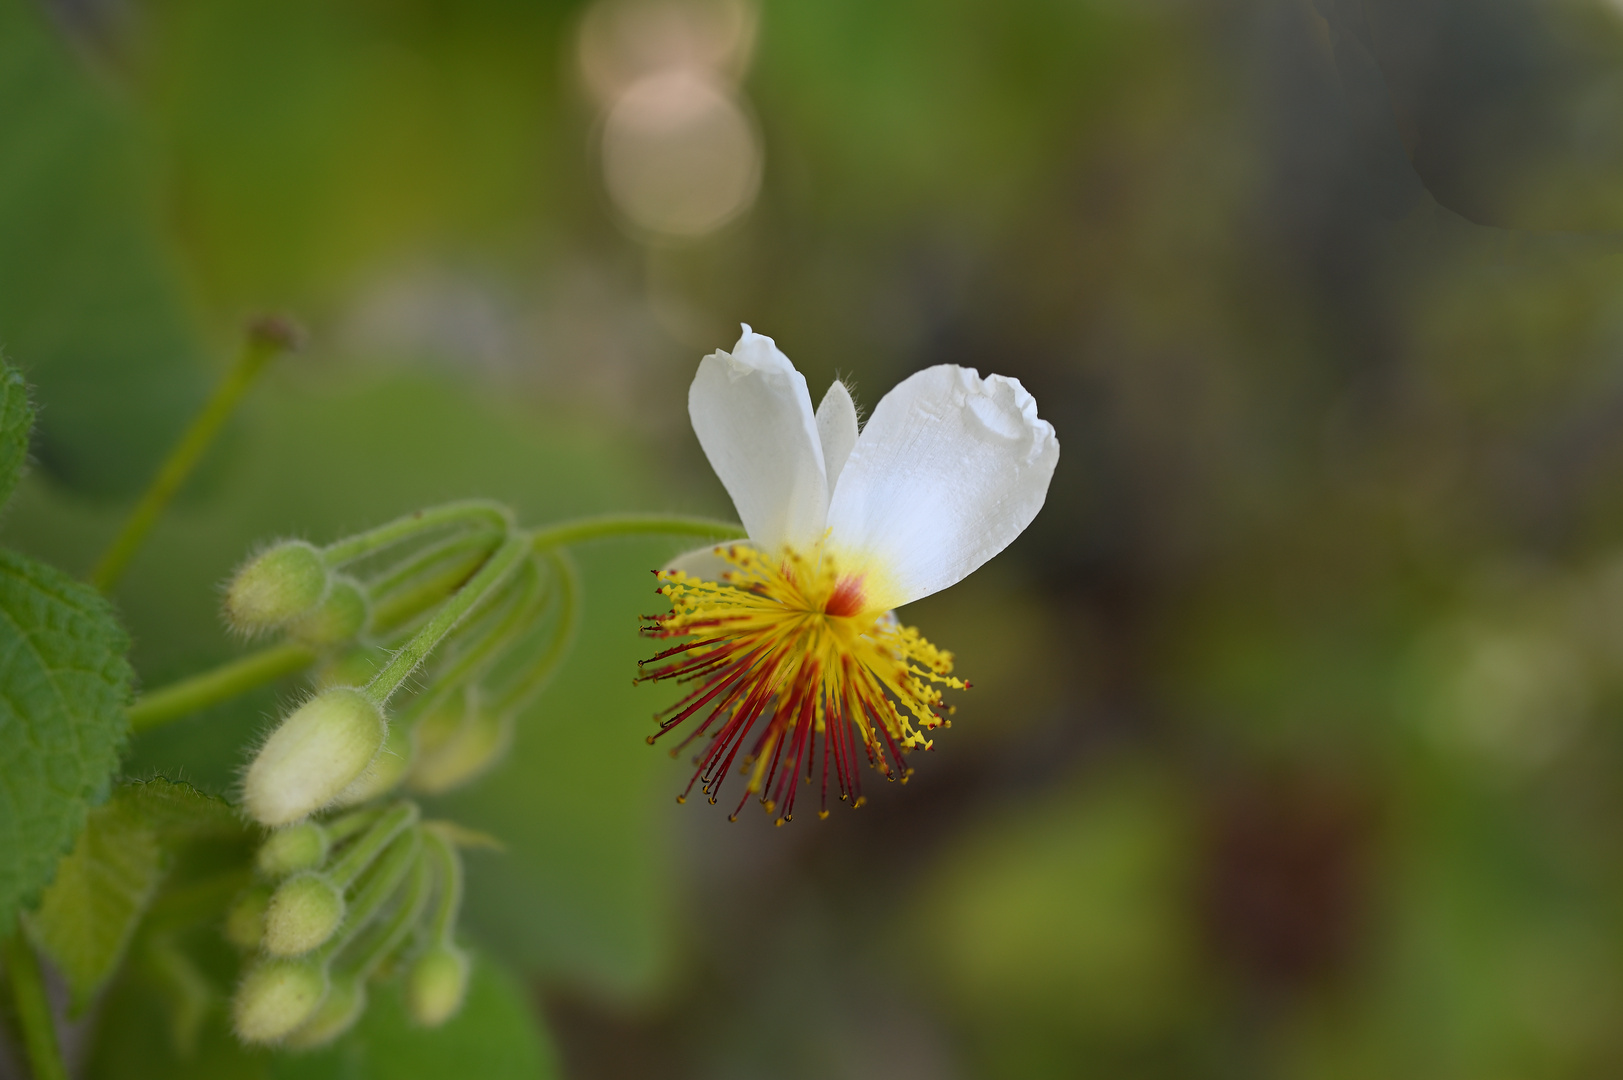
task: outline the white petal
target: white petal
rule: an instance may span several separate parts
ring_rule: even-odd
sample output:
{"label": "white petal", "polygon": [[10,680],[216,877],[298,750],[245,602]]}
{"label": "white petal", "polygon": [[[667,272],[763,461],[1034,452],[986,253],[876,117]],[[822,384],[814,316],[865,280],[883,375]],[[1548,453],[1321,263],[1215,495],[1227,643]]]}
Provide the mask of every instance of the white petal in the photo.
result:
{"label": "white petal", "polygon": [[972,369],[943,364],[917,373],[896,386],[875,408],[845,466],[829,507],[831,542],[851,556],[872,559],[877,572],[871,601],[893,608],[955,584],[1007,546],[1029,524],[1043,504],[1060,449],[1051,424],[1038,419],[1035,401],[1015,379],[994,375],[983,381]]}
{"label": "white petal", "polygon": [[674,558],[664,568],[668,570],[677,570],[689,575],[706,581],[719,582],[724,580],[723,575],[737,569],[734,565],[718,554],[716,545],[708,545],[701,548],[682,553]]}
{"label": "white petal", "polygon": [[858,419],[855,404],[846,386],[841,381],[834,381],[817,409],[815,417],[824,459],[828,490],[835,490],[839,475],[858,437]]}
{"label": "white petal", "polygon": [[728,491],[751,539],[769,550],[787,542],[805,548],[820,539],[826,526],[827,491],[821,445],[805,379],[770,339],[753,333],[747,325],[732,354],[720,350],[703,359],[689,392],[689,410],[694,429],[710,463]]}

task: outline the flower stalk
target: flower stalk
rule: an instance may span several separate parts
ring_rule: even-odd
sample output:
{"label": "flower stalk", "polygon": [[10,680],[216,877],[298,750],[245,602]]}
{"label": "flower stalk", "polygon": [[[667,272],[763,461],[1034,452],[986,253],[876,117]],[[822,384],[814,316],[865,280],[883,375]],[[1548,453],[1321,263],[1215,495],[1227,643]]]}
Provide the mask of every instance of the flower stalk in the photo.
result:
{"label": "flower stalk", "polygon": [[157,474],[89,575],[90,583],[101,592],[111,591],[157,520],[190,475],[259,374],[281,353],[297,347],[301,332],[285,319],[265,318],[252,323],[239,357],[158,470]]}

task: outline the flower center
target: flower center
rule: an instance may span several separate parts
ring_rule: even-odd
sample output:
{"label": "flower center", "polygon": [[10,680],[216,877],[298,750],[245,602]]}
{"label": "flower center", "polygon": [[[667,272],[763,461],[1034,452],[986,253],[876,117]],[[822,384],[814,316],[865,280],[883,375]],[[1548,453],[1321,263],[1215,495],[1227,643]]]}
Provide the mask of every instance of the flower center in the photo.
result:
{"label": "flower center", "polygon": [[661,571],[659,593],[671,601],[671,613],[646,617],[644,635],[657,639],[689,638],[644,662],[639,681],[676,680],[695,688],[658,717],[662,728],[649,742],[704,713],[674,753],[695,740],[708,735],[707,748],[695,758],[696,772],[680,802],[699,781],[711,802],[742,749],[741,771],[750,778],[738,809],[754,793],[770,813],[781,807],[778,824],[792,819],[797,776],[809,783],[821,772],[822,816],[826,816],[829,773],[834,772],[840,798],[861,806],[858,750],[888,779],[907,779],[906,752],[932,744],[919,732],[949,723],[938,714],[942,687],[967,688],[968,684],[952,676],[952,657],[865,600],[866,574],[842,572],[836,555],[821,543],[806,555],[787,549],[772,557],[740,545],[716,550],[732,567],[721,582],[702,581],[677,571]]}

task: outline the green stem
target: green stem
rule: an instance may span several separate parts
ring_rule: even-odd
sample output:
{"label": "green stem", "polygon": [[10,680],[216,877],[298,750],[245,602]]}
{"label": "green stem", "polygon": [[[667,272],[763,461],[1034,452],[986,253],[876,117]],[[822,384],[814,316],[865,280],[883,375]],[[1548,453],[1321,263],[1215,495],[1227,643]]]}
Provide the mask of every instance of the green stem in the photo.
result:
{"label": "green stem", "polygon": [[536,613],[539,588],[539,574],[533,562],[527,561],[520,569],[523,579],[504,605],[480,626],[469,632],[465,641],[435,672],[434,687],[421,697],[416,707],[419,714],[425,714],[436,706],[446,695],[483,676],[530,624]]}
{"label": "green stem", "polygon": [[335,848],[370,826],[382,812],[378,807],[369,807],[349,812],[324,824],[330,848]]}
{"label": "green stem", "polygon": [[4,944],[4,960],[11,985],[15,1008],[32,1071],[34,1080],[66,1080],[67,1074],[59,1050],[54,1022],[37,956],[19,928]]}
{"label": "green stem", "polygon": [[[390,677],[403,681],[438,641],[483,597],[483,588],[474,587],[502,559],[494,578],[503,577],[526,546],[538,552],[550,552],[568,544],[623,535],[667,534],[736,539],[746,535],[739,526],[707,519],[676,516],[622,515],[578,520],[535,530],[526,539],[510,540],[487,560],[481,542],[436,548],[433,561],[449,563],[438,572],[385,599],[374,609],[372,631],[382,634],[401,626],[450,596],[455,598],[401,650],[379,679],[404,662],[411,666]],[[128,711],[132,731],[139,732],[165,724],[310,666],[320,655],[304,644],[285,641],[144,694]],[[485,519],[493,503],[454,503],[423,513],[456,513],[440,521]],[[414,660],[408,652],[440,623],[448,611],[460,604],[449,622]],[[409,517],[372,532],[418,524],[421,519]],[[577,602],[571,574],[567,598],[572,616]],[[550,650],[546,661],[551,662],[562,649]],[[453,563],[449,559],[460,552],[464,556]],[[388,689],[391,695],[399,686],[398,680]],[[529,681],[538,686],[544,677]]]}
{"label": "green stem", "polygon": [[378,966],[392,954],[419,919],[428,896],[429,878],[428,869],[423,859],[418,857],[410,872],[410,876],[400,890],[402,895],[386,921],[374,925],[366,932],[356,936],[345,950],[340,962],[343,971],[361,979],[368,978]]}
{"label": "green stem", "polygon": [[528,555],[528,545],[524,536],[509,537],[484,564],[471,580],[454,594],[404,646],[397,650],[389,662],[363,690],[380,707],[385,705],[429,654],[466,616],[497,590]]}
{"label": "green stem", "polygon": [[539,552],[586,541],[629,535],[682,535],[721,540],[744,539],[747,535],[740,525],[710,519],[673,515],[625,514],[580,519],[535,529],[530,534],[533,549]]}
{"label": "green stem", "polygon": [[89,583],[104,593],[114,586],[165,508],[188,478],[260,371],[290,344],[288,333],[273,333],[258,327],[252,329],[236,362],[176,444],[121,529],[90,572]]}
{"label": "green stem", "polygon": [[433,570],[443,570],[443,564],[463,565],[473,556],[480,561],[499,545],[505,534],[495,530],[483,530],[478,532],[455,535],[444,541],[424,547],[378,575],[367,579],[366,586],[375,606],[388,603],[391,594],[416,582],[421,577]]}
{"label": "green stem", "polygon": [[336,542],[323,549],[323,554],[329,566],[339,566],[430,531],[458,524],[482,524],[492,526],[499,532],[507,532],[512,526],[511,513],[501,504],[488,500],[463,500],[414,512],[378,527]]}
{"label": "green stem", "polygon": [[345,850],[328,871],[328,877],[339,889],[346,890],[396,838],[400,833],[417,822],[419,815],[418,807],[413,802],[402,802],[382,814],[356,842]]}
{"label": "green stem", "polygon": [[572,644],[578,626],[579,604],[579,587],[572,561],[554,550],[542,557],[552,564],[553,576],[558,585],[559,609],[557,616],[557,629],[548,642],[545,650],[510,687],[499,696],[493,710],[498,715],[515,713],[525,706],[546,684]]}
{"label": "green stem", "polygon": [[454,594],[465,585],[487,560],[491,551],[493,545],[462,551],[460,557],[435,560],[441,565],[399,591],[376,602],[372,611],[370,633],[376,637],[383,637],[408,624],[415,618]]}
{"label": "green stem", "polygon": [[210,670],[178,681],[145,694],[126,710],[132,732],[141,732],[164,724],[230,699],[256,687],[302,670],[315,661],[319,653],[302,643],[288,641],[264,648]]}
{"label": "green stem", "polygon": [[328,963],[365,928],[392,894],[404,876],[418,859],[421,831],[414,826],[397,836],[365,876],[348,906],[343,923],[338,933],[317,951],[317,958]]}
{"label": "green stem", "polygon": [[461,861],[452,845],[446,838],[431,830],[424,830],[424,859],[430,864],[437,879],[435,907],[429,923],[430,936],[435,942],[450,943],[453,937],[462,900],[463,876]]}

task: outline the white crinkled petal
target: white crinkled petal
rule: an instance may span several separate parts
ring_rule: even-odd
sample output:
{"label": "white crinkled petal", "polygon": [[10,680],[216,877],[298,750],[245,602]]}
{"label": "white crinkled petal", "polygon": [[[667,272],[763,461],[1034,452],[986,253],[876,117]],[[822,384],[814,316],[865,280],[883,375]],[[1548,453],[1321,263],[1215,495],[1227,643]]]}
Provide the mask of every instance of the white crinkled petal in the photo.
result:
{"label": "white crinkled petal", "polygon": [[821,444],[806,382],[771,339],[756,334],[746,325],[732,353],[717,351],[703,359],[689,392],[689,409],[693,427],[710,463],[727,490],[752,541],[770,550],[786,543],[805,548],[816,542],[825,532],[827,489]]}
{"label": "white crinkled petal", "polygon": [[824,459],[828,488],[832,492],[837,484],[839,475],[857,440],[859,427],[855,404],[846,386],[841,381],[834,381],[817,409],[815,417]]}
{"label": "white crinkled petal", "polygon": [[993,375],[983,381],[974,370],[942,364],[912,375],[884,397],[863,429],[834,489],[828,516],[831,544],[857,558],[871,560],[877,572],[872,602],[893,608],[957,583],[1012,542],[1034,518],[1044,501],[1060,450],[1052,426],[1038,417],[1035,401],[1016,379]]}

